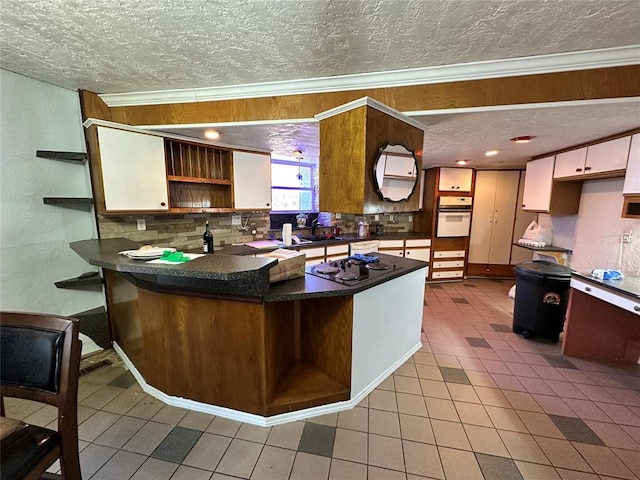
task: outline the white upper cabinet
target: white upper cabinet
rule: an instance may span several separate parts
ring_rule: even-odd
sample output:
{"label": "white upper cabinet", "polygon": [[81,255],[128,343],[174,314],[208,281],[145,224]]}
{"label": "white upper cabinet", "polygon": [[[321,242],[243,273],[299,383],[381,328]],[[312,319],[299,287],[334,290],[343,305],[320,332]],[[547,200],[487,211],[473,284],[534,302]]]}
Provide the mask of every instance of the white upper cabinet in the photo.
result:
{"label": "white upper cabinet", "polygon": [[553,183],[554,160],[554,156],[551,156],[528,162],[526,166],[526,171],[522,210],[548,212],[550,208],[551,195]]}
{"label": "white upper cabinet", "polygon": [[640,134],[637,134],[632,137],[624,183],[623,194],[629,195],[630,194],[640,194]]}
{"label": "white upper cabinet", "polygon": [[413,157],[400,156],[388,154],[385,160],[384,176],[386,177],[415,178],[417,173],[416,168],[416,163]]}
{"label": "white upper cabinet", "polygon": [[233,158],[234,210],[271,210],[271,160],[269,154],[255,153],[240,151],[233,151]]}
{"label": "white upper cabinet", "polygon": [[164,142],[162,137],[103,127],[97,127],[105,207],[107,211],[168,211],[168,192],[165,161]]}
{"label": "white upper cabinet", "polygon": [[584,174],[589,175],[617,171],[622,173],[626,168],[631,137],[627,136],[594,145],[588,147]]}
{"label": "white upper cabinet", "polygon": [[583,147],[578,149],[560,153],[556,155],[555,166],[553,178],[556,179],[579,176],[584,174],[584,170],[587,156],[587,147]]}
{"label": "white upper cabinet", "polygon": [[471,192],[472,184],[473,170],[465,168],[440,168],[439,177],[439,191],[470,192]]}

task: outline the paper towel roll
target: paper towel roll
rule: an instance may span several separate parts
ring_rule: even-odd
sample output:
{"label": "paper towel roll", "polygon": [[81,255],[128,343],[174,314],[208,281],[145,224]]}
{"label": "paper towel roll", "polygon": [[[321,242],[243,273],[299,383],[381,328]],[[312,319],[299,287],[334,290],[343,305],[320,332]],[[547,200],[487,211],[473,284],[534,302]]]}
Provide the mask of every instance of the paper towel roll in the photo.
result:
{"label": "paper towel roll", "polygon": [[290,223],[285,223],[284,225],[283,223],[282,236],[283,242],[285,246],[291,246],[292,244],[292,224]]}

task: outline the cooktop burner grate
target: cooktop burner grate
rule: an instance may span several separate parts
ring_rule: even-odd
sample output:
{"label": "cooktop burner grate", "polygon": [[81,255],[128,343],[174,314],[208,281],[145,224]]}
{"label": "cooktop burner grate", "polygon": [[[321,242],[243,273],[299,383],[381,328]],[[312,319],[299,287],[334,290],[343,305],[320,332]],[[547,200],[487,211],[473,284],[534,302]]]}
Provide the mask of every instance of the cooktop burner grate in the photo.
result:
{"label": "cooktop burner grate", "polygon": [[368,263],[365,267],[371,270],[387,270],[391,268],[390,265],[382,263]]}
{"label": "cooktop burner grate", "polygon": [[384,263],[380,262],[367,264],[353,259],[347,258],[306,267],[305,272],[308,274],[341,284],[351,286],[360,284],[369,280],[374,280],[386,276],[400,268],[392,263]]}
{"label": "cooktop burner grate", "polygon": [[317,273],[324,274],[333,274],[339,272],[339,268],[330,264],[322,264],[314,268]]}

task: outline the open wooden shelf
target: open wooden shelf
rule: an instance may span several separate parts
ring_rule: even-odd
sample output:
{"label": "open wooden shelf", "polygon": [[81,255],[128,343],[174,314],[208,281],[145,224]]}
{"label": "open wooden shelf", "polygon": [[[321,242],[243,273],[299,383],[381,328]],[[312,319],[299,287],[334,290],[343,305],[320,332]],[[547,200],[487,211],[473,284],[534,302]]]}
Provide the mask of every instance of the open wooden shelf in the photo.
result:
{"label": "open wooden shelf", "polygon": [[340,401],[350,400],[350,390],[315,367],[305,362],[296,361],[287,373],[275,392],[274,398],[267,406],[265,415],[270,416]]}
{"label": "open wooden shelf", "polygon": [[189,177],[172,175],[168,175],[167,177],[169,181],[173,182],[194,183],[210,184],[223,185],[230,185],[232,184],[231,180],[225,179],[204,178],[198,177]]}
{"label": "open wooden shelf", "polygon": [[36,157],[57,160],[66,161],[81,164],[85,162],[88,158],[88,154],[81,152],[70,152],[52,151],[36,150]]}

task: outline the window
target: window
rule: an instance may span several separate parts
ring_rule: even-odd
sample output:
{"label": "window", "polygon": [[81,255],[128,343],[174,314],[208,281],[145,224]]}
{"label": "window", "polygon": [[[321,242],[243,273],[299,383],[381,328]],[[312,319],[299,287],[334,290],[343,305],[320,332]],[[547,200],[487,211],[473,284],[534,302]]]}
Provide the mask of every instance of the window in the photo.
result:
{"label": "window", "polygon": [[315,165],[307,163],[273,159],[271,163],[272,183],[272,212],[313,212],[317,211],[316,202],[314,175],[315,171]]}

